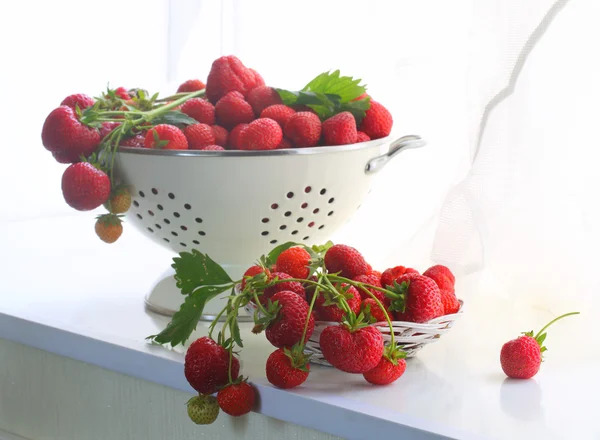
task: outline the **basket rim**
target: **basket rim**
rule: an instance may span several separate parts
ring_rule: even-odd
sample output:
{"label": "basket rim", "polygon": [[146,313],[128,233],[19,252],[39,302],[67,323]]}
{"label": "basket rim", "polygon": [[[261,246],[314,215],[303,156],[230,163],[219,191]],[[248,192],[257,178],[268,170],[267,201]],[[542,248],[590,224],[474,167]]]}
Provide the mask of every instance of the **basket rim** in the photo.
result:
{"label": "basket rim", "polygon": [[386,137],[365,142],[340,146],[324,146],[305,148],[299,148],[272,150],[259,150],[255,151],[239,150],[208,151],[196,150],[172,150],[154,149],[134,147],[126,147],[122,146],[118,148],[119,153],[132,154],[151,156],[184,157],[198,156],[201,157],[261,157],[284,156],[311,155],[334,153],[343,153],[351,151],[363,150],[382,145],[396,139],[395,135],[391,134]]}

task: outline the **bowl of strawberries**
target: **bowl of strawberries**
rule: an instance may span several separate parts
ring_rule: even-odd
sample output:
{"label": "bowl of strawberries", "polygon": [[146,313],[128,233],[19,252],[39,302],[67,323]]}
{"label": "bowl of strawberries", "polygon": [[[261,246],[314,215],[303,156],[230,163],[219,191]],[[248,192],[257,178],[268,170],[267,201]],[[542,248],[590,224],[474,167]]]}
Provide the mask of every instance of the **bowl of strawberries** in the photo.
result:
{"label": "bowl of strawberries", "polygon": [[[417,135],[397,136],[392,134],[393,117],[383,105],[369,96],[359,80],[333,72],[324,72],[308,82],[300,91],[267,86],[261,76],[234,56],[223,56],[214,61],[205,83],[199,80],[185,81],[173,95],[162,98],[143,89],[109,89],[96,98],[81,94],[68,96],[47,118],[42,129],[43,146],[61,163],[69,164],[62,178],[64,200],[74,209],[86,211],[103,206],[107,211],[97,217],[95,229],[98,236],[107,244],[116,241],[122,233],[124,218],[149,239],[176,252],[197,249],[210,255],[231,273],[240,276],[256,254],[291,240],[311,245],[325,241],[353,216],[369,193],[374,179],[385,164],[404,150],[423,146],[425,142]],[[170,314],[179,308],[181,301],[175,291],[172,269],[168,269],[159,279],[147,301],[155,310]]]}

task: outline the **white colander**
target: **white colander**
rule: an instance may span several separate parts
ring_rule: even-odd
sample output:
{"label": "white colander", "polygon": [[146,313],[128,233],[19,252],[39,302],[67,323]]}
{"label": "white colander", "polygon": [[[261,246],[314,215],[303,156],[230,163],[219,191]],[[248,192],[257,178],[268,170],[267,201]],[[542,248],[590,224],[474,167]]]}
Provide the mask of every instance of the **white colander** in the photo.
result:
{"label": "white colander", "polygon": [[[226,151],[158,150],[139,148],[120,148],[116,163],[118,176],[132,188],[133,203],[126,219],[150,239],[178,253],[196,248],[223,266],[233,279],[239,279],[249,266],[279,243],[294,241],[310,245],[324,242],[357,211],[370,191],[373,177],[389,160],[405,149],[424,146],[425,142],[419,136],[406,136],[395,140],[389,137],[364,143],[343,146],[265,151]],[[170,268],[160,278],[146,300],[148,307],[156,312],[170,315],[181,306],[182,297],[174,282]],[[208,309],[213,302],[206,308],[206,320],[213,315]]]}

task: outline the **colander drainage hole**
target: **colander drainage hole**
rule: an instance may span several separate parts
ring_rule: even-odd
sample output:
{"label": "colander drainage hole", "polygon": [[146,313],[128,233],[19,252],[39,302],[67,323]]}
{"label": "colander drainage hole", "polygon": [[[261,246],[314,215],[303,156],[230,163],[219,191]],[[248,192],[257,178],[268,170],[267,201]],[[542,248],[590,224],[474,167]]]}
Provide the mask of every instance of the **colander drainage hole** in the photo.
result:
{"label": "colander drainage hole", "polygon": [[308,224],[309,225],[307,226],[312,228],[315,224],[315,222],[311,222]]}
{"label": "colander drainage hole", "polygon": [[203,231],[199,231],[199,233],[198,231],[199,235],[204,236],[207,234]]}
{"label": "colander drainage hole", "polygon": [[292,192],[288,192],[286,196],[287,196],[288,199],[290,199],[294,197],[294,193]]}
{"label": "colander drainage hole", "polygon": [[330,204],[334,202],[335,200],[333,197],[329,199],[328,203]]}
{"label": "colander drainage hole", "polygon": [[283,214],[287,217],[288,217],[292,215],[293,214],[289,211],[288,211]]}
{"label": "colander drainage hole", "polygon": [[204,221],[200,218],[195,218],[195,220],[197,223],[201,223]]}
{"label": "colander drainage hole", "polygon": [[297,220],[298,223],[302,222],[304,219],[303,217],[299,217]]}
{"label": "colander drainage hole", "polygon": [[154,195],[157,195],[158,194],[158,190],[156,188],[152,188],[151,191]]}
{"label": "colander drainage hole", "polygon": [[148,227],[147,230],[152,233],[155,231],[152,229],[153,228]]}
{"label": "colander drainage hole", "polygon": [[171,234],[174,236],[178,236],[178,233],[174,231],[171,231]]}
{"label": "colander drainage hole", "polygon": [[303,240],[308,240],[309,238],[309,236],[305,236],[304,238],[303,236]]}
{"label": "colander drainage hole", "polygon": [[133,204],[135,207],[139,207],[139,202],[138,202],[134,200],[133,203]]}
{"label": "colander drainage hole", "polygon": [[170,220],[166,218],[163,220],[165,224],[170,224]]}
{"label": "colander drainage hole", "polygon": [[320,194],[323,195],[326,193],[326,189],[324,187],[322,190],[321,188]]}
{"label": "colander drainage hole", "polygon": [[140,197],[144,198],[145,196],[144,192],[140,190],[139,193]]}
{"label": "colander drainage hole", "polygon": [[285,230],[287,227],[286,225],[282,225],[278,228],[281,230]]}
{"label": "colander drainage hole", "polygon": [[273,240],[272,241],[271,239],[270,244],[276,244],[277,242],[277,240],[275,239]]}
{"label": "colander drainage hole", "polygon": [[301,207],[303,209],[307,208],[308,206],[308,202],[307,204],[306,202],[302,204]]}
{"label": "colander drainage hole", "polygon": [[310,186],[307,186],[304,191],[306,192],[304,193],[310,193],[312,189]]}
{"label": "colander drainage hole", "polygon": [[278,207],[279,207],[277,203],[273,203],[271,206],[271,209],[278,209]]}
{"label": "colander drainage hole", "polygon": [[174,198],[175,200],[175,195],[172,193],[168,193],[168,197],[173,200]]}
{"label": "colander drainage hole", "polygon": [[292,235],[296,235],[298,232],[298,230],[295,230],[291,232]]}
{"label": "colander drainage hole", "polygon": [[167,238],[163,238],[164,241],[168,243],[171,241]]}
{"label": "colander drainage hole", "polygon": [[159,205],[158,203],[157,208],[162,211],[164,209],[162,205],[160,203]]}
{"label": "colander drainage hole", "polygon": [[201,244],[200,243],[198,240],[193,240],[192,242],[197,245]]}
{"label": "colander drainage hole", "polygon": [[320,225],[318,229],[320,230],[324,228],[325,226],[326,225],[321,225],[321,227]]}
{"label": "colander drainage hole", "polygon": [[183,225],[180,226],[181,230],[186,231],[189,229],[185,226]]}
{"label": "colander drainage hole", "polygon": [[184,207],[186,210],[190,210],[191,209],[191,205],[186,203],[185,205],[184,203]]}
{"label": "colander drainage hole", "polygon": [[269,222],[269,218],[263,218],[262,221],[262,223],[267,223]]}
{"label": "colander drainage hole", "polygon": [[319,208],[317,208],[313,210],[313,214],[316,214],[320,211]]}
{"label": "colander drainage hole", "polygon": [[183,247],[187,247],[187,245],[185,243],[181,242],[180,241],[180,245]]}
{"label": "colander drainage hole", "polygon": [[156,225],[155,223],[155,227],[158,229],[162,229],[162,226],[161,225],[157,223]]}
{"label": "colander drainage hole", "polygon": [[148,214],[151,216],[154,216],[154,212],[150,210],[148,210]]}
{"label": "colander drainage hole", "polygon": [[142,215],[138,213],[136,215],[140,220],[143,219]]}
{"label": "colander drainage hole", "polygon": [[175,212],[173,213],[174,217],[179,218],[180,216],[181,215],[177,212]]}
{"label": "colander drainage hole", "polygon": [[328,216],[332,216],[334,213],[334,211],[330,211],[328,214]]}
{"label": "colander drainage hole", "polygon": [[266,236],[270,233],[267,231],[262,231],[261,234],[262,236]]}

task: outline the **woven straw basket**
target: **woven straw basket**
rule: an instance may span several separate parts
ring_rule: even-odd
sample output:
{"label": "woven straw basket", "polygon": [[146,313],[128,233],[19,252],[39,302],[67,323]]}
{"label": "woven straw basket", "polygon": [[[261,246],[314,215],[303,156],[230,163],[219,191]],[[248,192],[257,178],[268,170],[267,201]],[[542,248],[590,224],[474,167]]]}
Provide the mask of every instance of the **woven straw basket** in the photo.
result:
{"label": "woven straw basket", "polygon": [[[392,321],[392,325],[396,342],[406,353],[407,358],[413,357],[421,349],[426,345],[437,341],[442,335],[450,330],[455,322],[463,313],[463,301],[459,300],[460,304],[460,309],[456,314],[446,315],[432,320],[426,323],[419,323],[399,321]],[[310,362],[326,366],[332,366],[324,358],[319,345],[319,339],[322,332],[326,327],[339,324],[335,322],[316,321],[313,333],[306,345],[305,351],[312,354]],[[377,328],[381,331],[385,344],[389,343],[391,339],[390,329],[387,322],[379,322],[370,325]],[[253,317],[257,307],[252,303],[248,303],[245,307],[246,312]]]}

